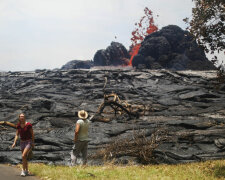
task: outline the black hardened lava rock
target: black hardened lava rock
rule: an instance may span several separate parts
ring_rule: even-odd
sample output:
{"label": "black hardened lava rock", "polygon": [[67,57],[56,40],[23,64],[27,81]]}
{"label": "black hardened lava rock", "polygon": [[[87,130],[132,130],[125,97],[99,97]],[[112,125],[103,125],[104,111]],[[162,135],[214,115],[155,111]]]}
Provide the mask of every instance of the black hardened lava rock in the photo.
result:
{"label": "black hardened lava rock", "polygon": [[[198,46],[196,42],[192,37],[189,32],[183,30],[179,27],[175,25],[171,25],[164,27],[159,31],[153,33],[147,36],[141,44],[138,54],[133,60],[133,66],[136,67],[140,66],[140,64],[145,64],[146,68],[153,69],[157,69],[162,68],[160,69],[183,70],[215,70],[215,66],[207,59],[203,50]],[[150,62],[146,59],[151,59],[149,58],[154,59]],[[139,57],[143,57],[140,59]]]}
{"label": "black hardened lava rock", "polygon": [[74,60],[70,61],[61,67],[61,70],[77,69],[91,69],[89,68],[93,67],[93,61],[87,60],[86,61],[80,60]]}
{"label": "black hardened lava rock", "polygon": [[126,48],[120,43],[116,42],[112,42],[110,46],[109,46],[105,49],[99,50],[95,53],[94,58],[94,66],[111,66],[124,65],[128,65],[130,56]]}
{"label": "black hardened lava rock", "polygon": [[[162,129],[166,130],[168,138],[165,142],[160,143],[153,153],[156,163],[178,163],[191,162],[212,159],[221,159],[225,157],[225,92],[223,88],[215,88],[216,78],[216,71],[184,71],[119,69],[110,70],[94,69],[88,70],[72,69],[70,70],[41,70],[33,72],[0,72],[0,121],[7,121],[16,124],[18,121],[18,113],[25,112],[28,122],[32,122],[35,135],[35,145],[33,162],[40,162],[58,164],[68,164],[70,156],[70,152],[73,145],[74,130],[77,117],[74,113],[84,108],[91,115],[95,114],[98,110],[99,106],[103,101],[103,88],[105,84],[105,76],[108,80],[104,92],[118,94],[121,100],[126,100],[129,104],[139,106],[143,104],[145,108],[151,107],[145,110],[144,114],[130,118],[125,115],[104,114],[112,119],[109,123],[99,122],[95,122],[91,123],[89,132],[90,140],[88,152],[89,156],[95,154],[105,146],[116,140],[129,138],[133,138],[138,131],[145,133],[146,138],[150,137],[155,130]],[[11,163],[16,164],[21,162],[21,154],[19,144],[15,149],[10,149],[15,135],[15,129],[0,125],[0,163]],[[117,161],[125,163],[131,160],[139,162],[136,156],[128,156],[125,154],[117,157]],[[88,164],[98,164],[104,162],[101,160],[96,160],[89,157]]]}

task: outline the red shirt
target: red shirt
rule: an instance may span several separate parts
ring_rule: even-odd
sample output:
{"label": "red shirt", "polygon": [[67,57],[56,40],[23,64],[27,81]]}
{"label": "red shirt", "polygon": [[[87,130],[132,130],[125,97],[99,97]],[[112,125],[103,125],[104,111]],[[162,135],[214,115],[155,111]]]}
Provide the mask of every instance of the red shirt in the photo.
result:
{"label": "red shirt", "polygon": [[17,124],[16,128],[18,129],[20,136],[20,137],[22,141],[31,140],[32,139],[32,135],[30,131],[31,128],[32,130],[32,124],[28,122],[26,123],[24,128],[21,127],[20,123]]}

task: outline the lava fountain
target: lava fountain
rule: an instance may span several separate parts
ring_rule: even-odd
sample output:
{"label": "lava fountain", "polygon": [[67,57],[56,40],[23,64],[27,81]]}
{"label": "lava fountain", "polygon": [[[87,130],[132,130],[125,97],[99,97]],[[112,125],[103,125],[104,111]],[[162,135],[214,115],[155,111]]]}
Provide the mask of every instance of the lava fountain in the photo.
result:
{"label": "lava fountain", "polygon": [[145,15],[141,18],[139,23],[135,23],[136,28],[132,33],[132,39],[131,37],[132,44],[130,48],[130,55],[131,57],[129,62],[129,66],[132,66],[132,61],[135,55],[137,55],[139,50],[141,46],[141,42],[143,41],[146,36],[158,30],[158,27],[155,25],[152,13],[153,12],[146,7],[145,7],[144,11]]}

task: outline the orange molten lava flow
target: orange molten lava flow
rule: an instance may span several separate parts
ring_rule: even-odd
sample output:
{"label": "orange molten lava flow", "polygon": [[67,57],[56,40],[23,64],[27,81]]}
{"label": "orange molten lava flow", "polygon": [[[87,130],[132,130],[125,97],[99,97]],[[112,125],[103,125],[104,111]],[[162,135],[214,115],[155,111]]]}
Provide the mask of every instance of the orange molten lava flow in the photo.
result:
{"label": "orange molten lava flow", "polygon": [[146,36],[158,30],[158,28],[154,23],[152,12],[151,10],[150,10],[146,7],[144,10],[145,14],[146,15],[142,17],[139,23],[135,23],[135,27],[136,26],[138,27],[132,32],[132,36],[131,40],[132,42],[130,54],[131,56],[129,64],[131,67],[132,63],[133,57],[138,54],[138,52],[141,46],[141,42],[143,41]]}
{"label": "orange molten lava flow", "polygon": [[131,50],[130,54],[131,56],[129,63],[129,66],[132,66],[132,61],[135,55],[137,55],[139,50],[141,46],[141,44],[136,44]]}

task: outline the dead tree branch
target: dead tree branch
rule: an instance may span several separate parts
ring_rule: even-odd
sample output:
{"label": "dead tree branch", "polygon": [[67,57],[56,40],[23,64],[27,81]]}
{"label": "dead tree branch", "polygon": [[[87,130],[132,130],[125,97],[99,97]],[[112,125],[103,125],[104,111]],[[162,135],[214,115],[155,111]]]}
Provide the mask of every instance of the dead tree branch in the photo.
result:
{"label": "dead tree branch", "polygon": [[102,113],[106,106],[110,106],[113,110],[114,108],[115,114],[116,115],[118,111],[120,115],[121,114],[120,112],[121,110],[128,114],[130,116],[128,117],[135,116],[135,117],[138,115],[131,112],[125,107],[117,102],[113,100],[105,100],[100,106],[98,112],[100,114]]}
{"label": "dead tree branch", "polygon": [[[126,113],[130,118],[133,117],[139,117],[139,115],[145,115],[146,110],[147,111],[151,111],[151,107],[149,105],[139,104],[134,104],[132,105],[127,102],[128,101],[122,100],[121,100],[117,94],[113,92],[110,94],[106,94],[106,87],[108,79],[105,76],[105,80],[103,88],[104,97],[103,95],[104,100],[103,101],[100,105],[98,109],[97,114],[101,116],[102,113],[109,113],[107,114],[114,112],[115,117],[117,114],[122,115],[120,114]],[[110,107],[113,111],[104,112],[104,111],[106,107]],[[111,121],[107,119],[108,120],[104,121],[102,122],[107,122]]]}

